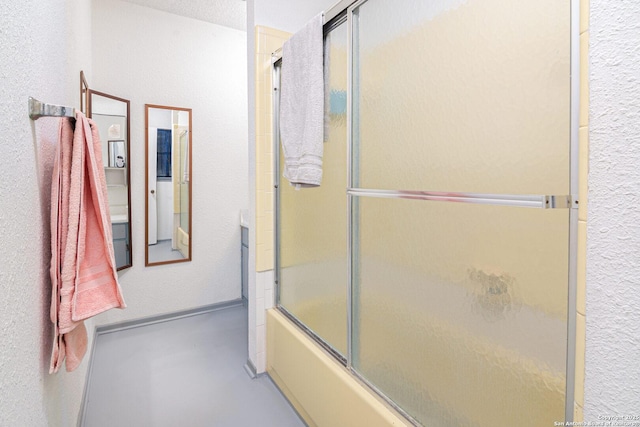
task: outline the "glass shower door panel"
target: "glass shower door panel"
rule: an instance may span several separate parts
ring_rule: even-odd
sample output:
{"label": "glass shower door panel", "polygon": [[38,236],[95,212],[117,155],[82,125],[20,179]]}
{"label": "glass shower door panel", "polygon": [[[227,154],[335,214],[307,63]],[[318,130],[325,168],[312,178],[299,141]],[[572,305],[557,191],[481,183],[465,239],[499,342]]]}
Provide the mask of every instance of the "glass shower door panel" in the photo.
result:
{"label": "glass shower door panel", "polygon": [[564,419],[567,331],[568,231],[569,211],[360,197],[357,201],[358,234],[354,234],[353,368],[424,426],[460,426],[491,427],[500,425],[543,426]]}
{"label": "glass shower door panel", "polygon": [[402,0],[395,1],[369,0],[355,10],[354,103],[356,155],[359,170],[353,175],[360,188],[514,194],[569,194],[570,88],[570,2],[557,0],[525,1],[479,0],[446,0],[442,1]]}
{"label": "glass shower door panel", "polygon": [[[347,200],[345,190],[347,185],[346,102],[347,72],[346,25],[344,24],[330,32],[330,58],[328,104],[328,137],[324,144],[322,185],[315,188],[303,188],[298,191],[282,177],[280,188],[281,207],[280,230],[280,304],[334,349],[345,357],[347,353],[347,309],[346,304],[348,280],[347,253]],[[281,170],[285,162],[281,155]]]}

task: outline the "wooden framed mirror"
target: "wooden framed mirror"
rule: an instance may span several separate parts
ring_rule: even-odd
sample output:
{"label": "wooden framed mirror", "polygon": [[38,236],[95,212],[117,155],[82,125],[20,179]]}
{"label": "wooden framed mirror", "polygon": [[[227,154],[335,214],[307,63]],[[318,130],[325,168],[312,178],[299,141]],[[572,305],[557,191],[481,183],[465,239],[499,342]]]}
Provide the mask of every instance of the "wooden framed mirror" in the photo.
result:
{"label": "wooden framed mirror", "polygon": [[89,92],[89,87],[83,71],[81,69],[80,74],[80,110],[86,115],[88,114]]}
{"label": "wooden framed mirror", "polygon": [[130,101],[125,99],[86,88],[87,115],[95,122],[98,127],[102,145],[102,155],[105,171],[112,228],[114,251],[117,269],[121,270],[132,266],[131,223],[131,212],[130,169],[129,165],[130,153]]}
{"label": "wooden framed mirror", "polygon": [[191,216],[192,164],[191,109],[175,107],[145,104],[146,173],[145,198],[146,213],[145,248],[145,266],[192,261],[192,221]]}

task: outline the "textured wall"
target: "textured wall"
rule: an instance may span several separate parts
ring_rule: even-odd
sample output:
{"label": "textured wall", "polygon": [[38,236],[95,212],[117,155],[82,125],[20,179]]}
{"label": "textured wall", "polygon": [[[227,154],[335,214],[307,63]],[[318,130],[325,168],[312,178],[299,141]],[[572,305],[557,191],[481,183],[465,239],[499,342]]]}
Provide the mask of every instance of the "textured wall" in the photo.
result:
{"label": "textured wall", "polygon": [[49,265],[50,253],[49,223],[50,185],[53,155],[57,138],[57,119],[44,118],[32,123],[27,114],[28,95],[49,103],[78,106],[79,100],[79,70],[91,71],[90,37],[90,3],[82,0],[32,0],[21,2],[5,2],[0,13],[0,49],[2,56],[0,63],[0,114],[3,118],[3,129],[0,139],[0,242],[0,294],[3,300],[0,310],[2,337],[0,351],[0,426],[75,426],[80,404],[88,359],[73,373],[60,372],[55,375],[47,374],[53,333],[49,315],[50,293]]}
{"label": "textured wall", "polygon": [[592,2],[590,18],[590,131],[589,190],[587,234],[586,359],[584,420],[596,421],[600,415],[640,415],[640,297],[640,115],[640,5],[638,1]]}
{"label": "textured wall", "polygon": [[[133,267],[120,273],[120,280],[128,309],[113,310],[100,316],[96,323],[103,324],[181,310],[239,298],[241,294],[239,211],[248,207],[247,154],[247,126],[246,33],[241,31],[167,13],[117,0],[93,0],[93,73],[89,87],[131,100],[131,166]],[[145,185],[145,126],[144,103],[192,108],[193,180],[193,262],[151,267],[144,267]]]}

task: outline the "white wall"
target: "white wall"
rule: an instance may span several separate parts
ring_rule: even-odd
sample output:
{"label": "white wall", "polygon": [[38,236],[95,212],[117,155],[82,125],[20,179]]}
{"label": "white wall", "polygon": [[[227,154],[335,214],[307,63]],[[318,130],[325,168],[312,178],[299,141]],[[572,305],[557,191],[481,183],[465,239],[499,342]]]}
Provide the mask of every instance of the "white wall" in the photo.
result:
{"label": "white wall", "polygon": [[[128,308],[124,310],[112,310],[99,316],[95,322],[104,324],[182,310],[241,298],[239,211],[247,208],[247,143],[246,33],[241,31],[171,14],[116,0],[93,0],[93,74],[89,84],[92,88],[131,100],[131,166],[133,267],[120,273],[120,281]],[[144,103],[192,108],[193,180],[193,262],[151,267],[144,267],[145,187],[145,130]]]}
{"label": "white wall", "polygon": [[57,142],[58,118],[42,118],[33,123],[27,115],[27,100],[29,95],[46,102],[77,107],[79,103],[79,73],[82,68],[90,75],[91,65],[90,3],[83,0],[34,0],[15,2],[4,2],[0,16],[0,93],[0,116],[4,119],[0,141],[0,243],[0,294],[4,303],[0,306],[0,323],[2,330],[0,353],[0,426],[55,426],[66,427],[75,425],[80,406],[87,365],[87,358],[73,374],[62,371],[54,375],[48,374],[53,332],[49,314],[51,287],[49,275],[50,246],[49,211],[53,154]]}
{"label": "white wall", "polygon": [[587,246],[587,270],[585,396],[584,421],[596,421],[599,415],[640,415],[640,278],[640,48],[640,1],[591,2],[590,25],[590,143]]}
{"label": "white wall", "polygon": [[[121,281],[129,309],[103,315],[98,321],[103,323],[199,306],[240,297],[240,241],[237,212],[247,206],[245,33],[173,16],[158,17],[156,11],[139,9],[120,20],[98,18],[98,25],[92,19],[92,2],[81,0],[33,0],[3,4],[0,38],[0,115],[5,119],[0,144],[0,165],[3,175],[0,183],[0,290],[4,303],[0,309],[2,340],[0,352],[0,426],[71,426],[76,425],[90,353],[74,373],[48,374],[53,331],[49,316],[50,292],[49,265],[50,253],[49,222],[51,165],[57,138],[57,119],[43,118],[33,123],[27,116],[27,99],[29,95],[50,103],[79,107],[79,72],[84,69],[91,87],[132,100],[132,150],[133,172],[134,268],[122,274]],[[144,269],[144,102],[193,107],[194,111],[194,263]],[[170,55],[178,63],[163,74],[151,66],[161,61],[140,53],[131,42],[140,39],[145,46],[155,46],[171,36],[188,47]],[[95,9],[122,12],[118,4],[108,5],[100,1]],[[117,34],[112,45],[103,41],[107,34]],[[86,322],[91,344],[94,321]],[[94,57],[99,74],[92,73],[92,48]],[[92,24],[96,31],[97,43],[92,45]],[[161,43],[170,47],[180,44],[165,40]],[[143,36],[155,33],[156,41]]]}
{"label": "white wall", "polygon": [[328,9],[335,4],[338,0],[300,0],[296,1],[286,0],[254,0],[255,6],[255,20],[254,25],[261,25],[288,32],[293,34],[300,29],[311,19],[318,14]]}

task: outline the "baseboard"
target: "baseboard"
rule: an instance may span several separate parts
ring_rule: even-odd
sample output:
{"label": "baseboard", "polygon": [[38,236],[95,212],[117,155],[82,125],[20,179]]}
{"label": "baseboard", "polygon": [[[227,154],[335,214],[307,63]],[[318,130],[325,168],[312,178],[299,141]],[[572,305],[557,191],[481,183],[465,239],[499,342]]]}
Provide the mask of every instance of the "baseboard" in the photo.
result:
{"label": "baseboard", "polygon": [[242,299],[235,300],[212,304],[191,309],[175,312],[141,318],[107,325],[103,325],[96,328],[97,335],[105,334],[138,327],[170,321],[201,314],[227,308],[242,305]]}
{"label": "baseboard", "polygon": [[258,377],[258,375],[255,367],[250,359],[247,359],[247,361],[244,366],[244,369],[252,380]]}
{"label": "baseboard", "polygon": [[77,427],[83,427],[86,415],[86,403],[87,395],[90,385],[92,368],[93,364],[93,355],[95,354],[95,350],[97,334],[97,328],[94,328],[93,338],[91,348],[91,352],[89,356],[88,364],[85,379],[85,383],[83,392],[82,397],[80,409],[78,416],[77,423]]}

